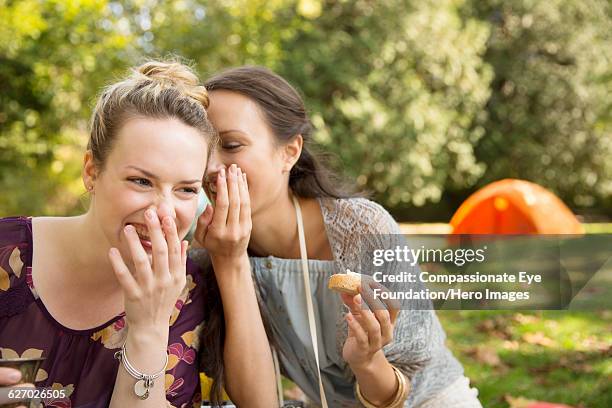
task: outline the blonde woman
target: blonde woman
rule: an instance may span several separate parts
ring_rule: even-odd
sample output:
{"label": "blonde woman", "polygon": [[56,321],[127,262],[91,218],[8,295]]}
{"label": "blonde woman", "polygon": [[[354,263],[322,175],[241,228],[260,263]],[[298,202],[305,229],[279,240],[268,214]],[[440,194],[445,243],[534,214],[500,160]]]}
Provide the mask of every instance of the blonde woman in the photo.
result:
{"label": "blonde woman", "polygon": [[[2,357],[45,357],[36,379],[36,386],[60,389],[63,397],[44,400],[47,407],[184,407],[200,404],[198,357],[203,351],[198,342],[205,310],[202,279],[197,267],[186,258],[187,242],[183,240],[197,211],[197,198],[216,136],[207,118],[208,94],[191,70],[177,62],[150,62],[136,68],[128,77],[104,89],[93,112],[91,134],[83,165],[83,182],[92,199],[87,213],[73,217],[15,217],[0,220],[0,343]],[[204,245],[209,251],[222,295],[227,287],[240,294],[242,303],[224,302],[227,317],[224,359],[228,391],[236,402],[269,408],[275,403],[272,361],[254,292],[246,250],[250,230],[248,186],[238,167],[219,176],[216,187],[227,204],[214,211],[212,228]],[[256,403],[249,399],[256,390],[261,397]],[[235,341],[249,336],[248,344]],[[4,383],[10,383],[6,370]]]}

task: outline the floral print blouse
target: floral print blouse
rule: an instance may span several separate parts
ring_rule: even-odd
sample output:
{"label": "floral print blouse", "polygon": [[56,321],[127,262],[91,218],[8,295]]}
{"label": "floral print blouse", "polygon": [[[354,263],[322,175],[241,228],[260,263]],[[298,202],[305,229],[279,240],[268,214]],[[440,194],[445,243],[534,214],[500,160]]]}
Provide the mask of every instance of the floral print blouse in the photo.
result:
{"label": "floral print blouse", "polygon": [[[86,330],[74,330],[64,327],[51,316],[38,296],[32,280],[32,226],[30,217],[0,218],[0,358],[45,357],[37,374],[35,386],[63,390],[67,398],[43,400],[43,406],[62,408],[100,408],[109,406],[120,362],[114,358],[114,353],[121,348],[127,334],[125,313],[120,314],[101,326]],[[169,407],[199,407],[201,403],[199,383],[199,336],[204,316],[204,303],[202,297],[201,275],[197,267],[188,260],[187,269],[187,284],[176,303],[170,322],[168,353],[169,359],[165,377],[166,396]]]}

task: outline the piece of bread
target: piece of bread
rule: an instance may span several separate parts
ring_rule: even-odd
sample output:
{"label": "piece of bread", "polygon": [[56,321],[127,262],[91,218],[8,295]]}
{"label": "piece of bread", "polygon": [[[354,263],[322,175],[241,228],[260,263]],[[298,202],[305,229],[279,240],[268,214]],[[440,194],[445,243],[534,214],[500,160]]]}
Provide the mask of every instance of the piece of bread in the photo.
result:
{"label": "piece of bread", "polygon": [[361,278],[360,274],[354,273],[347,273],[345,274],[335,274],[330,277],[328,283],[328,288],[335,291],[348,294],[353,296],[359,294],[361,283]]}

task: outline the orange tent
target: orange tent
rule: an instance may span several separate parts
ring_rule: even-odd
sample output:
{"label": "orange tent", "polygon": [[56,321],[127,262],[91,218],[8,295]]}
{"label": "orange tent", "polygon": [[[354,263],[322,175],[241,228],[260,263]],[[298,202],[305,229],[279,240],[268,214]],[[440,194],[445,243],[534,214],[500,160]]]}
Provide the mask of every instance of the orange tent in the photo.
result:
{"label": "orange tent", "polygon": [[452,218],[450,223],[454,234],[584,234],[584,229],[580,223],[568,207],[554,194],[541,186],[530,182],[514,179],[506,179],[489,184],[479,190],[464,201]]}

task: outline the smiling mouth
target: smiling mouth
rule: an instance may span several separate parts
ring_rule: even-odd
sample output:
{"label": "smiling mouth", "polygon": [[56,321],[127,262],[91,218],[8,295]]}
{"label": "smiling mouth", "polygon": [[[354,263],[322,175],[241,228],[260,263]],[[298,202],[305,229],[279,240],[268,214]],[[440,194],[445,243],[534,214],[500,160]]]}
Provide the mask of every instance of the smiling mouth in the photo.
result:
{"label": "smiling mouth", "polygon": [[149,250],[152,249],[152,245],[151,240],[148,229],[146,225],[134,223],[128,223],[125,225],[132,225],[134,228],[139,238],[142,245],[145,250]]}

